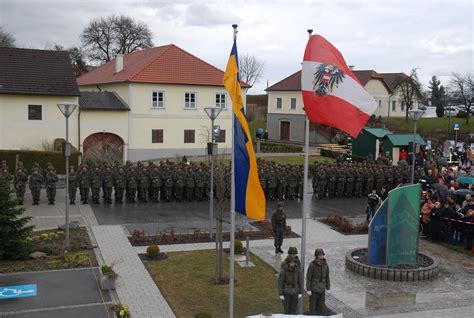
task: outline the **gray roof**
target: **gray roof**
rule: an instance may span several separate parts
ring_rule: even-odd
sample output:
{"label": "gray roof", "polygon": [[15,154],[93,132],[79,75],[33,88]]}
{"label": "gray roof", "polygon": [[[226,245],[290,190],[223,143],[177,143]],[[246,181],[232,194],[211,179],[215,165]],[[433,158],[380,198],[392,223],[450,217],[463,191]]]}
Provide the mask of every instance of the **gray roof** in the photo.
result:
{"label": "gray roof", "polygon": [[55,51],[15,48],[0,48],[0,94],[16,94],[39,95],[68,96],[79,96],[80,94],[72,67],[70,58],[68,53],[64,51]]}
{"label": "gray roof", "polygon": [[392,134],[394,133],[390,131],[383,128],[364,128],[364,130],[373,135],[377,138],[380,139],[386,136],[387,135]]}
{"label": "gray roof", "polygon": [[81,92],[79,99],[79,105],[81,110],[107,110],[128,111],[130,110],[127,104],[121,99],[119,95],[114,92]]}

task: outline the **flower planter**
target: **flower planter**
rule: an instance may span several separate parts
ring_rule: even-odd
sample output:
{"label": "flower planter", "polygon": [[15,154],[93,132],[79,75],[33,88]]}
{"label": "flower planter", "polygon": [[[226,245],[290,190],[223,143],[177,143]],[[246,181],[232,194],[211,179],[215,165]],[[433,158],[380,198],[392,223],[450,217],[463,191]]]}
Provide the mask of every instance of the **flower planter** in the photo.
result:
{"label": "flower planter", "polygon": [[112,278],[106,275],[104,275],[100,270],[100,281],[99,279],[100,286],[102,290],[114,290],[115,288],[115,284],[116,278]]}

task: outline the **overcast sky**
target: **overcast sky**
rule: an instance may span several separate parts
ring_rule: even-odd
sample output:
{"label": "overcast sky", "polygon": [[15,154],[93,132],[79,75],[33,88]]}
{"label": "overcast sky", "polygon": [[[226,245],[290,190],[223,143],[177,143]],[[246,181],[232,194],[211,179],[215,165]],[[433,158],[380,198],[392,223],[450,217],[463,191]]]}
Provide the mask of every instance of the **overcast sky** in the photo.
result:
{"label": "overcast sky", "polygon": [[147,24],[152,32],[155,46],[173,43],[221,69],[225,67],[232,43],[232,23],[239,23],[238,44],[239,54],[248,53],[265,62],[265,71],[260,82],[249,93],[262,93],[268,82],[272,85],[299,69],[307,39],[306,29],[312,28],[331,42],[342,52],[348,64],[355,65],[356,69],[373,69],[379,72],[408,72],[413,68],[417,68],[423,85],[427,85],[432,75],[438,76],[445,85],[451,72],[473,72],[473,0],[454,0],[450,1],[422,0],[339,1],[333,0],[320,1],[280,0],[217,1],[151,0],[71,0],[0,0],[0,27],[13,34],[19,47],[38,48],[48,48],[57,43],[67,47],[80,45],[79,35],[90,20],[115,14],[124,14]]}

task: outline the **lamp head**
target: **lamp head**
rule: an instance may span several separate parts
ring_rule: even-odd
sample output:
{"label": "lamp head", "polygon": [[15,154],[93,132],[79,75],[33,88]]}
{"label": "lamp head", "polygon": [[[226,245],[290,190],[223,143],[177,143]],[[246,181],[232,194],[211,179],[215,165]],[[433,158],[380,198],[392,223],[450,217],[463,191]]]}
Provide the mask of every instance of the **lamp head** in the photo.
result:
{"label": "lamp head", "polygon": [[425,112],[419,109],[412,109],[414,110],[410,110],[409,112],[411,116],[411,117],[414,121],[418,121],[423,115],[424,113]]}
{"label": "lamp head", "polygon": [[222,110],[222,108],[214,106],[210,106],[212,107],[205,107],[204,109],[206,113],[211,120],[215,120],[218,116]]}
{"label": "lamp head", "polygon": [[77,105],[73,103],[67,102],[62,102],[64,103],[57,104],[57,106],[65,117],[68,118],[74,112],[77,107]]}

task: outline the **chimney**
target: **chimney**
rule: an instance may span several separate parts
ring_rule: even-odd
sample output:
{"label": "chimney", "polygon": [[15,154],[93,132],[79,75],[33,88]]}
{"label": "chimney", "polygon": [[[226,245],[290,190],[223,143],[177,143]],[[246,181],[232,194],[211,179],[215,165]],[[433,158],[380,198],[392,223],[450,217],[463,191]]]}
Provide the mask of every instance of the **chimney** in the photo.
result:
{"label": "chimney", "polygon": [[349,68],[352,72],[354,70],[355,66],[353,65],[348,65]]}
{"label": "chimney", "polygon": [[115,73],[118,73],[123,70],[123,55],[119,54],[116,56],[115,63]]}

